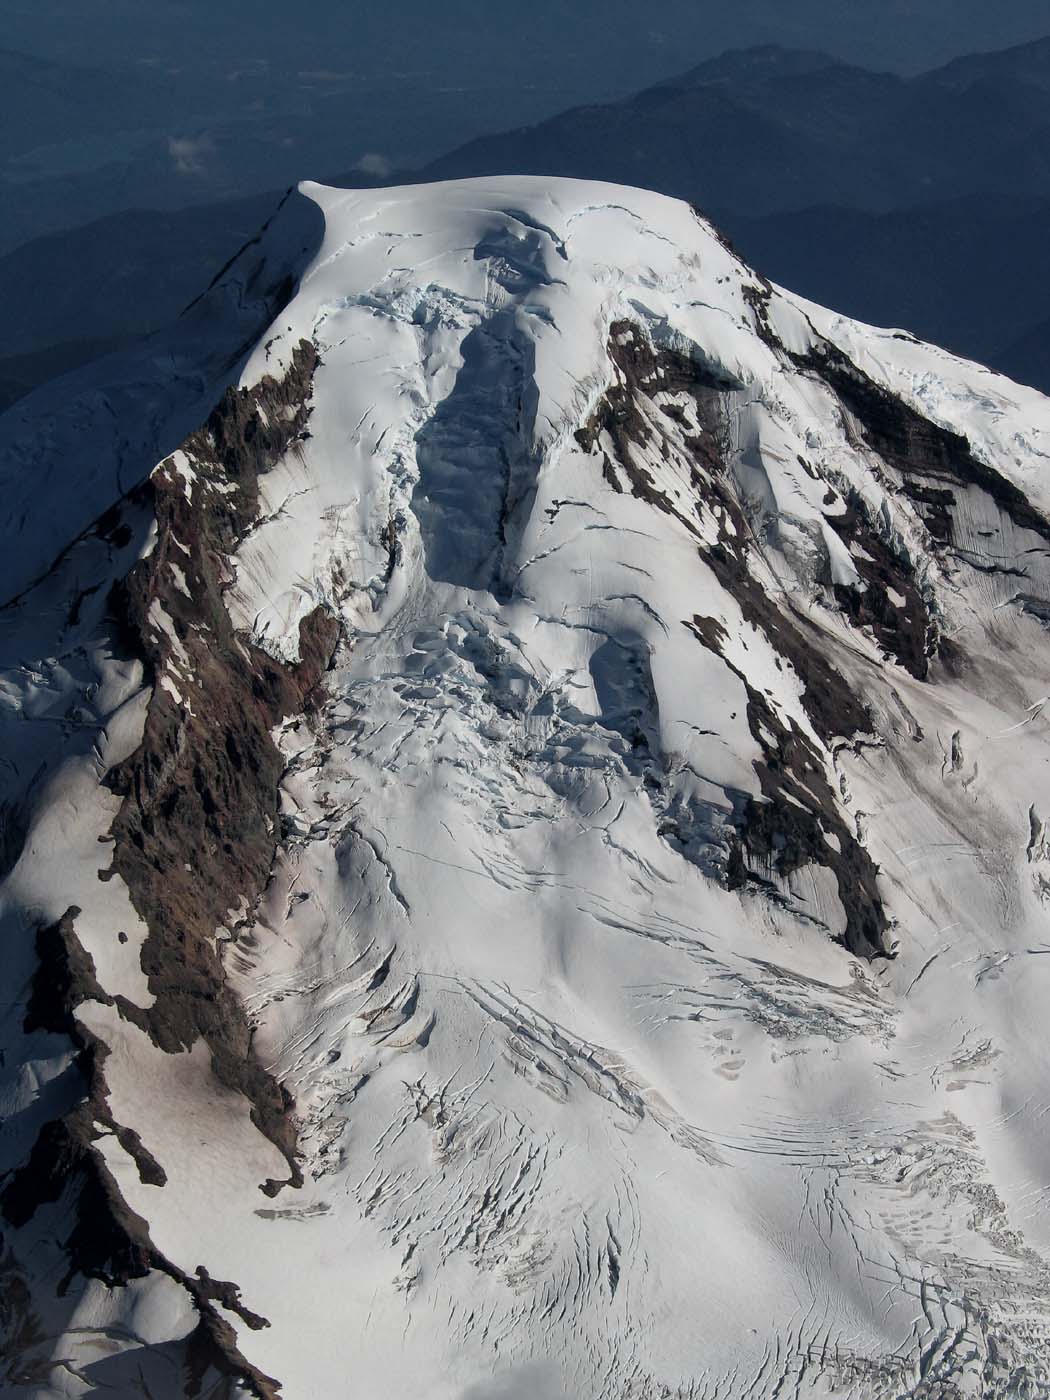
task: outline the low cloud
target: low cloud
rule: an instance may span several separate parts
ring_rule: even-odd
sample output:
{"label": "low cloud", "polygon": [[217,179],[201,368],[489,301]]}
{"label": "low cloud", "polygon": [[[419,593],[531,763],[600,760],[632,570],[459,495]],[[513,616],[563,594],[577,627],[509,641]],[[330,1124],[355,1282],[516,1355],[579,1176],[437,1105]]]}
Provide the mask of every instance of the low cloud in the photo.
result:
{"label": "low cloud", "polygon": [[195,138],[183,138],[169,137],[168,142],[168,152],[178,174],[188,176],[205,174],[208,160],[214,153],[214,144],[211,138],[207,135]]}
{"label": "low cloud", "polygon": [[384,178],[391,174],[394,168],[393,164],[380,153],[370,152],[364,154],[355,164],[353,169],[363,174],[380,179]]}

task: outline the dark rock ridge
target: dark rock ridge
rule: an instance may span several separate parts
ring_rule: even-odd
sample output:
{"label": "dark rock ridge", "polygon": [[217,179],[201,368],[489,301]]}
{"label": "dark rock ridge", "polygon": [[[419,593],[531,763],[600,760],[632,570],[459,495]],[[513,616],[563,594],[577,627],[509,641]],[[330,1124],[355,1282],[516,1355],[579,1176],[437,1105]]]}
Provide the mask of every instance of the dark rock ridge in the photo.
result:
{"label": "dark rock ridge", "polygon": [[925,522],[932,536],[942,544],[955,544],[951,508],[955,502],[953,488],[978,487],[1020,529],[1031,531],[1050,544],[1050,523],[1031,503],[1023,491],[994,469],[975,457],[965,436],[935,424],[872,379],[834,345],[821,338],[806,355],[784,351],[796,366],[820,377],[860,425],[866,442],[901,478],[903,489],[923,510]]}
{"label": "dark rock ridge", "polygon": [[[335,647],[339,624],[318,608],[300,624],[300,662],[286,667],[236,634],[222,596],[232,580],[228,559],[257,515],[258,479],[305,433],[316,350],[305,340],[296,348],[289,371],[280,381],[267,376],[251,390],[230,389],[203,427],[183,445],[196,480],[189,486],[171,457],[160,464],[144,488],[158,527],[156,545],[116,590],[113,601],[122,629],[155,679],[141,746],[105,779],[124,800],[113,826],[113,870],[122,877],[148,930],[141,961],[156,1002],[147,1010],[126,1009],[161,1049],[174,1054],[204,1038],[219,1082],[246,1095],[256,1125],[287,1158],[291,1184],[299,1185],[290,1097],[251,1055],[252,1032],[245,1013],[227,983],[215,936],[241,897],[252,908],[268,882],[278,836],[278,786],[284,764],[269,732],[280,720],[307,707]],[[158,682],[166,674],[185,698],[179,700]],[[169,620],[174,636],[156,621],[158,606]],[[270,1181],[263,1188],[273,1195],[281,1183]]]}
{"label": "dark rock ridge", "polygon": [[[152,687],[141,744],[104,779],[123,800],[111,830],[113,865],[100,878],[120,874],[147,929],[141,959],[155,1003],[147,1009],[105,992],[75,931],[76,907],[37,934],[38,969],[30,990],[23,1029],[67,1036],[76,1051],[69,1111],[43,1127],[26,1162],[8,1177],[0,1198],[2,1216],[15,1228],[26,1225],[41,1207],[59,1203],[72,1215],[64,1291],[77,1274],[115,1286],[159,1269],[188,1290],[200,1321],[183,1346],[186,1395],[199,1395],[206,1376],[220,1375],[230,1398],[240,1385],[262,1400],[278,1396],[278,1384],[247,1363],[216,1303],[233,1310],[252,1328],[269,1324],[241,1303],[235,1283],[185,1273],[156,1250],[144,1220],[128,1207],[95,1142],[111,1132],[135,1161],[141,1181],[161,1189],[166,1175],[136,1133],[113,1119],[104,1070],[108,1048],[76,1018],[76,1007],[90,1000],[113,1006],[169,1054],[205,1040],[217,1080],[248,1099],[252,1121],[288,1160],[289,1179],[261,1184],[267,1195],[300,1183],[291,1097],[253,1056],[251,1023],[227,981],[215,935],[235,908],[251,909],[265,890],[278,840],[278,787],[284,765],[270,732],[284,717],[309,710],[338,639],[338,623],[318,608],[301,622],[299,662],[283,665],[236,633],[223,598],[234,577],[229,558],[258,515],[258,479],[306,434],[317,350],[303,340],[281,379],[266,376],[250,390],[230,389],[205,423],[182,446],[193,480],[171,457],[94,528],[101,537],[124,542],[146,514],[157,521],[153,547],[110,592],[110,621],[116,653],[140,658]],[[12,813],[6,843],[17,855],[19,824]]]}
{"label": "dark rock ridge", "polygon": [[[696,537],[700,555],[739,606],[746,622],[765,634],[775,651],[792,666],[803,687],[802,705],[830,760],[835,744],[871,733],[872,719],[846,679],[830,664],[811,625],[787,603],[776,604],[754,576],[750,529],[734,490],[725,409],[725,397],[742,387],[718,368],[675,351],[655,348],[640,327],[621,321],[610,328],[609,353],[619,376],[577,438],[583,447],[594,450],[604,432],[614,448],[615,463],[603,452],[603,477],[621,491],[624,476],[632,493],[678,519]],[[827,778],[825,759],[793,722],[785,723],[737,671],[747,691],[748,724],[765,757],[755,766],[762,793],[761,802],[740,793],[734,818],[737,833],[722,874],[731,888],[754,886],[781,898],[773,876],[783,882],[799,867],[814,861],[832,870],[847,922],[841,939],[850,951],[865,958],[890,955],[889,923],[877,888],[877,867],[851,831]],[[668,427],[658,447],[662,454],[678,453],[688,466],[694,498],[685,505],[667,495],[632,455],[631,444],[650,445],[654,430],[639,401],[664,393],[688,393],[695,403],[698,431],[686,431],[684,416],[671,405],[662,408]],[[702,644],[722,655],[723,626],[714,619],[696,617],[686,622]],[[697,523],[706,511],[719,525],[715,544],[707,542]]]}
{"label": "dark rock ridge", "polygon": [[1050,521],[1013,482],[974,455],[967,437],[935,423],[870,377],[837,346],[814,331],[814,341],[806,353],[787,349],[777,334],[767,314],[773,286],[758,275],[750,299],[756,332],[779,357],[801,371],[815,375],[833,392],[848,426],[856,424],[866,445],[892,470],[904,495],[912,501],[934,545],[957,551],[971,567],[981,569],[981,563],[969,556],[981,554],[958,537],[953,513],[958,492],[976,487],[1016,529],[1029,532],[1050,545]]}
{"label": "dark rock ridge", "polygon": [[762,694],[737,673],[746,690],[749,728],[764,750],[764,758],[755,764],[763,798],[760,802],[748,794],[739,817],[739,842],[731,854],[727,875],[729,888],[742,888],[762,879],[775,892],[774,876],[783,881],[800,868],[813,862],[831,869],[847,921],[843,941],[851,953],[868,959],[893,955],[888,936],[890,926],[877,885],[878,868],[842,816],[819,751],[793,720],[783,721]]}
{"label": "dark rock ridge", "polygon": [[[95,1142],[110,1132],[135,1161],[142,1181],[160,1188],[166,1176],[134,1131],[114,1122],[104,1068],[109,1049],[76,1017],[76,1008],[86,1001],[114,1004],[97,981],[93,960],[77,939],[74,922],[81,911],[72,905],[58,922],[37,930],[38,967],[30,991],[23,1027],[27,1034],[38,1030],[68,1036],[76,1051],[75,1072],[80,1087],[70,1111],[44,1126],[27,1161],[9,1177],[0,1196],[2,1217],[15,1229],[25,1226],[42,1206],[65,1205],[73,1217],[72,1229],[62,1243],[69,1265],[57,1291],[64,1296],[77,1274],[117,1287],[157,1270],[188,1290],[198,1314],[198,1324],[184,1343],[184,1395],[198,1397],[208,1374],[224,1377],[224,1399],[233,1400],[234,1385],[245,1386],[259,1400],[278,1400],[277,1383],[252,1366],[237,1348],[234,1330],[214,1305],[215,1300],[234,1311],[254,1330],[269,1323],[241,1306],[235,1285],[212,1281],[203,1270],[191,1277],[165,1257],[152,1242],[146,1222],[127,1205]],[[27,1323],[32,1318],[29,1293],[22,1284],[23,1296],[11,1300]],[[18,1286],[20,1276],[12,1263],[9,1289]]]}
{"label": "dark rock ridge", "polygon": [[18,804],[0,802],[0,878],[4,878],[15,866],[23,850],[26,834],[25,813]]}
{"label": "dark rock ridge", "polygon": [[[609,352],[618,377],[577,439],[590,451],[606,440],[613,452],[602,451],[602,476],[617,491],[628,490],[678,519],[697,538],[700,554],[739,606],[745,621],[762,632],[802,682],[802,706],[830,760],[837,745],[871,733],[872,718],[848,681],[829,662],[817,627],[786,597],[774,602],[755,575],[753,552],[758,546],[735,488],[726,425],[725,403],[740,386],[716,366],[652,344],[641,328],[625,321],[610,327]],[[842,939],[850,950],[864,957],[890,954],[889,924],[878,892],[876,867],[843,816],[820,754],[792,722],[785,723],[741,676],[747,690],[749,726],[765,757],[755,766],[764,800],[742,799],[735,814],[738,842],[725,865],[724,876],[732,886],[755,882],[770,889],[813,860],[833,870],[848,924]],[[758,334],[788,366],[820,378],[834,395],[846,424],[879,457],[915,508],[934,549],[954,553],[972,568],[1025,574],[1024,568],[981,559],[980,551],[959,538],[953,512],[958,492],[979,490],[1009,525],[1050,544],[1050,523],[1006,477],[975,457],[966,438],[936,424],[871,379],[837,347],[819,337],[805,354],[786,349],[769,318],[771,285],[758,275],[746,294]],[[826,520],[848,547],[863,586],[833,584],[829,573],[819,580],[826,596],[855,626],[869,629],[884,652],[920,681],[931,682],[934,662],[953,669],[962,661],[958,648],[941,630],[937,601],[899,539],[853,494],[826,480]],[[632,454],[632,444],[651,447],[655,431],[662,456],[676,454],[687,463],[695,496],[692,502],[667,495]],[[661,407],[666,431],[639,404],[659,394],[685,392],[693,399],[698,432],[672,404]],[[720,623],[696,616],[685,622],[703,644],[722,654]],[[696,522],[707,511],[717,524],[716,543],[706,541]],[[819,472],[801,457],[800,467],[816,479]]]}
{"label": "dark rock ridge", "polygon": [[[952,480],[953,464],[966,457],[960,475],[989,478],[1002,498],[1019,496],[1029,512],[1029,502],[1008,482],[972,457],[967,439],[935,425],[872,380],[834,345],[818,337],[817,348],[802,354],[787,350],[768,319],[772,284],[758,273],[753,287],[745,290],[758,335],[784,362],[821,378],[836,398],[848,426],[851,419],[859,423],[865,443],[897,473],[903,494],[913,502],[933,544],[947,544],[952,538],[953,490],[930,484],[930,479]],[[940,630],[936,600],[921,586],[914,561],[851,490],[841,502],[834,485],[829,482],[824,504],[845,509],[828,510],[824,518],[846,544],[863,589],[831,583],[830,574],[821,581],[853,625],[870,628],[883,650],[919,680],[927,680],[934,658],[952,667],[958,660],[957,648]],[[798,464],[814,479],[820,475],[801,455]],[[904,600],[898,604],[889,590]]]}
{"label": "dark rock ridge", "polygon": [[[954,555],[973,570],[1027,577],[1023,554],[1044,551],[1050,542],[1050,519],[1032,505],[1025,493],[1005,476],[975,456],[966,436],[936,424],[870,377],[839,348],[814,331],[814,342],[806,352],[791,351],[782,343],[768,316],[773,285],[758,275],[749,296],[756,332],[786,364],[820,379],[836,399],[846,427],[881,458],[927,532],[931,549]],[[828,514],[828,522],[852,546],[851,555],[871,597],[848,596],[849,590],[833,590],[840,605],[853,622],[869,626],[888,653],[919,679],[927,680],[931,661],[938,659],[954,670],[962,658],[956,646],[940,631],[935,598],[918,585],[915,565],[897,542],[883,535],[853,500],[843,515]],[[1014,562],[986,552],[981,538],[968,543],[958,530],[955,515],[958,493],[979,490],[1011,530],[1024,531],[1042,541],[1022,547]],[[906,599],[901,607],[889,599],[888,586]],[[812,469],[800,458],[801,465],[813,475]],[[827,503],[835,502],[832,488]]]}
{"label": "dark rock ridge", "polygon": [[[921,681],[928,677],[931,658],[939,654],[947,660],[949,645],[940,633],[939,624],[919,586],[913,565],[898,551],[893,550],[855,492],[848,493],[843,512],[825,517],[847,547],[864,585],[864,590],[827,581],[838,605],[855,627],[869,627],[885,652]],[[901,604],[893,600],[890,590],[905,601]]]}

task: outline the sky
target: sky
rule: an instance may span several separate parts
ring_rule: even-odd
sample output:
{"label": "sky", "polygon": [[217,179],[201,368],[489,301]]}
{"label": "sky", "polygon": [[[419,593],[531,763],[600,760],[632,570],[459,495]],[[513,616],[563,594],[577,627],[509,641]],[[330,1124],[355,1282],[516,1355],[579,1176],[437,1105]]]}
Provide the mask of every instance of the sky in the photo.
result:
{"label": "sky", "polygon": [[304,176],[334,179],[419,168],[477,137],[541,121],[573,106],[620,100],[730,49],[769,44],[820,50],[862,66],[914,73],[974,51],[1002,48],[1050,34],[1050,0],[724,0],[303,0],[4,0],[0,57],[0,253],[38,235],[126,208],[173,208],[275,189]]}
{"label": "sky", "polygon": [[967,52],[1005,47],[1050,33],[1050,4],[1045,0],[809,0],[567,0],[339,0],[310,0],[303,6],[279,0],[6,0],[4,46],[48,57],[105,67],[144,58],[186,64],[314,61],[358,66],[417,67],[452,78],[479,59],[521,82],[544,81],[543,67],[562,77],[574,71],[584,91],[609,80],[629,84],[640,69],[647,78],[665,76],[730,47],[770,42],[822,49],[862,64],[911,73]]}
{"label": "sky", "polygon": [[[618,101],[684,73],[728,50],[772,44],[820,51],[855,65],[911,76],[965,54],[1001,49],[1050,36],[1050,0],[298,0],[3,0],[0,34],[0,292],[5,258],[15,258],[10,275],[19,286],[17,252],[33,244],[47,264],[50,238],[103,221],[146,210],[178,214],[214,208],[218,227],[239,238],[260,219],[258,202],[304,177],[341,183],[412,179],[413,172],[478,138],[540,122],[570,108]],[[187,286],[206,281],[220,251],[206,220],[176,242]],[[63,344],[95,334],[79,291],[60,316]],[[129,246],[106,244],[106,259],[135,261]],[[1029,164],[1038,167],[1045,142],[1033,141]],[[181,290],[184,282],[163,262],[164,277]],[[167,317],[150,303],[148,317]]]}

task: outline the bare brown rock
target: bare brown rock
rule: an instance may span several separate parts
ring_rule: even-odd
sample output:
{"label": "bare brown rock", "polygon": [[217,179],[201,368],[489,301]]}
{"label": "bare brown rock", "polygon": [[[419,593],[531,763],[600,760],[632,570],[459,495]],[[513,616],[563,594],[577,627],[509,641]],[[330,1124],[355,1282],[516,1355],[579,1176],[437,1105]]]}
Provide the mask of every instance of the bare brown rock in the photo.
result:
{"label": "bare brown rock", "polygon": [[[192,675],[192,703],[180,704],[166,688],[154,686],[141,745],[106,781],[124,799],[113,827],[113,868],[127,883],[133,903],[149,929],[141,958],[155,1001],[148,1011],[124,1008],[164,1051],[175,1053],[205,1039],[218,1080],[248,1098],[254,1122],[288,1159],[290,1185],[302,1181],[295,1159],[296,1132],[288,1094],[252,1056],[252,1027],[227,982],[215,934],[240,898],[251,908],[265,889],[277,846],[279,783],[284,763],[270,735],[278,721],[307,707],[337,643],[338,623],[318,609],[301,623],[299,664],[286,666],[236,634],[223,597],[232,575],[228,558],[258,513],[258,479],[305,433],[316,350],[301,341],[282,380],[266,377],[252,390],[230,390],[204,426],[183,445],[197,479],[189,488],[169,458],[153,473],[145,489],[157,521],[157,543],[126,579],[114,599],[124,633],[155,678],[170,670],[175,642],[156,621],[158,607],[169,620]],[[171,563],[178,567],[187,591],[177,585]],[[273,1195],[282,1183],[270,1181],[263,1188]]]}
{"label": "bare brown rock", "polygon": [[[146,1221],[129,1207],[95,1143],[110,1131],[135,1161],[143,1182],[161,1188],[167,1178],[134,1131],[114,1121],[104,1071],[108,1048],[77,1019],[76,1008],[86,1000],[114,1004],[98,983],[93,961],[76,936],[75,923],[79,910],[72,906],[57,923],[37,930],[38,961],[23,1028],[68,1035],[77,1051],[75,1067],[84,1088],[71,1111],[43,1126],[28,1160],[9,1177],[0,1196],[0,1215],[15,1229],[25,1225],[42,1206],[63,1202],[73,1205],[74,1225],[63,1243],[68,1259],[68,1271],[57,1287],[60,1295],[67,1293],[75,1276],[98,1279],[114,1288],[158,1270],[187,1289],[199,1314],[199,1323],[186,1344],[186,1395],[200,1394],[200,1379],[211,1370],[247,1386],[258,1400],[279,1400],[277,1383],[250,1365],[237,1348],[234,1332],[215,1307],[216,1301],[235,1310],[251,1328],[269,1324],[242,1306],[236,1286],[211,1280],[203,1269],[191,1277],[168,1260],[152,1243]],[[12,1264],[7,1285],[7,1306],[17,1305],[22,1327],[32,1329],[31,1299]],[[28,1334],[23,1343],[29,1348],[35,1338]]]}
{"label": "bare brown rock", "polygon": [[[632,493],[678,519],[697,539],[699,553],[740,608],[744,621],[761,631],[802,682],[802,703],[815,732],[829,751],[835,742],[871,732],[871,717],[847,680],[829,662],[812,629],[787,601],[777,604],[756,579],[749,553],[752,534],[732,485],[723,398],[738,386],[720,370],[667,349],[656,350],[640,327],[621,321],[610,328],[609,353],[620,375],[577,439],[586,450],[595,450],[604,434],[614,447],[615,461],[603,452],[603,475],[608,479],[626,478]],[[816,862],[832,870],[847,919],[843,943],[858,956],[870,958],[889,955],[889,925],[877,887],[877,868],[844,819],[827,778],[823,756],[797,725],[785,725],[738,671],[747,690],[749,726],[765,757],[755,765],[762,797],[743,801],[736,816],[737,834],[724,875],[731,888],[757,884],[778,898],[775,877],[783,880],[806,863]],[[654,430],[638,408],[638,396],[681,391],[693,398],[699,432],[682,433],[683,417],[672,405],[663,410],[689,457],[695,510],[707,510],[719,524],[717,543],[707,544],[694,516],[660,489],[632,455],[631,444],[650,445]],[[686,623],[703,645],[723,656],[724,628],[714,619],[696,616]],[[756,289],[756,315],[765,302]]]}
{"label": "bare brown rock", "polygon": [[[234,1310],[250,1328],[269,1324],[241,1302],[236,1284],[184,1272],[156,1250],[145,1221],[128,1206],[95,1143],[110,1131],[136,1162],[142,1182],[161,1188],[166,1174],[134,1131],[114,1120],[103,1070],[109,1049],[77,1019],[76,1008],[87,999],[114,1006],[167,1053],[179,1052],[204,1039],[217,1080],[247,1097],[254,1123],[288,1160],[288,1181],[263,1183],[267,1195],[300,1182],[291,1098],[253,1055],[251,1025],[226,978],[216,934],[233,906],[254,907],[269,878],[278,836],[278,787],[284,764],[270,732],[284,717],[309,710],[338,639],[338,623],[318,608],[301,622],[299,662],[283,665],[236,633],[223,599],[234,572],[229,558],[258,514],[258,478],[305,436],[316,350],[304,340],[280,380],[268,376],[250,390],[232,389],[183,448],[196,476],[191,489],[168,457],[126,503],[128,517],[148,511],[157,522],[153,548],[113,590],[110,598],[114,644],[120,654],[137,656],[154,683],[140,747],[105,778],[123,800],[111,831],[113,862],[102,878],[120,874],[148,931],[141,958],[155,1002],[147,1009],[106,993],[75,931],[76,907],[37,934],[38,969],[28,999],[24,1029],[67,1035],[76,1049],[75,1071],[83,1088],[68,1112],[43,1127],[27,1161],[10,1175],[0,1196],[0,1213],[14,1227],[26,1224],[40,1207],[60,1201],[75,1206],[64,1290],[78,1274],[116,1286],[157,1269],[188,1290],[201,1319],[185,1345],[186,1395],[197,1395],[215,1372],[264,1400],[279,1396],[279,1385],[246,1362],[216,1304]],[[176,651],[192,703],[182,704],[158,682],[171,669]],[[95,528],[117,538],[128,526],[118,505]],[[17,852],[17,831],[6,843]]]}

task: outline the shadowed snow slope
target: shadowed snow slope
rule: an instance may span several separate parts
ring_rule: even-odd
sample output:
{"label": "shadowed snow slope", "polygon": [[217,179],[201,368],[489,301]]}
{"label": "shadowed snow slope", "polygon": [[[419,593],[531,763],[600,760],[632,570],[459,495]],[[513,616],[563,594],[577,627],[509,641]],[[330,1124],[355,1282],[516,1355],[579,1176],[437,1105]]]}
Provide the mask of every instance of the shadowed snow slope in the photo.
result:
{"label": "shadowed snow slope", "polygon": [[[847,322],[772,286],[742,263],[690,206],[648,193],[582,182],[510,178],[362,193],[302,186],[294,220],[324,215],[324,241],[269,231],[252,285],[284,289],[248,346],[163,412],[128,395],[109,438],[57,451],[44,437],[48,493],[27,491],[35,440],[25,419],[3,489],[22,527],[0,616],[0,908],[5,950],[0,1289],[5,1394],[464,1400],[515,1395],[588,1400],[959,1397],[1050,1395],[1050,1052],[1043,1032],[1049,973],[1050,403],[1034,393],[901,334]],[[248,314],[243,294],[221,314],[230,345]],[[191,410],[203,421],[177,447],[161,438]]]}

